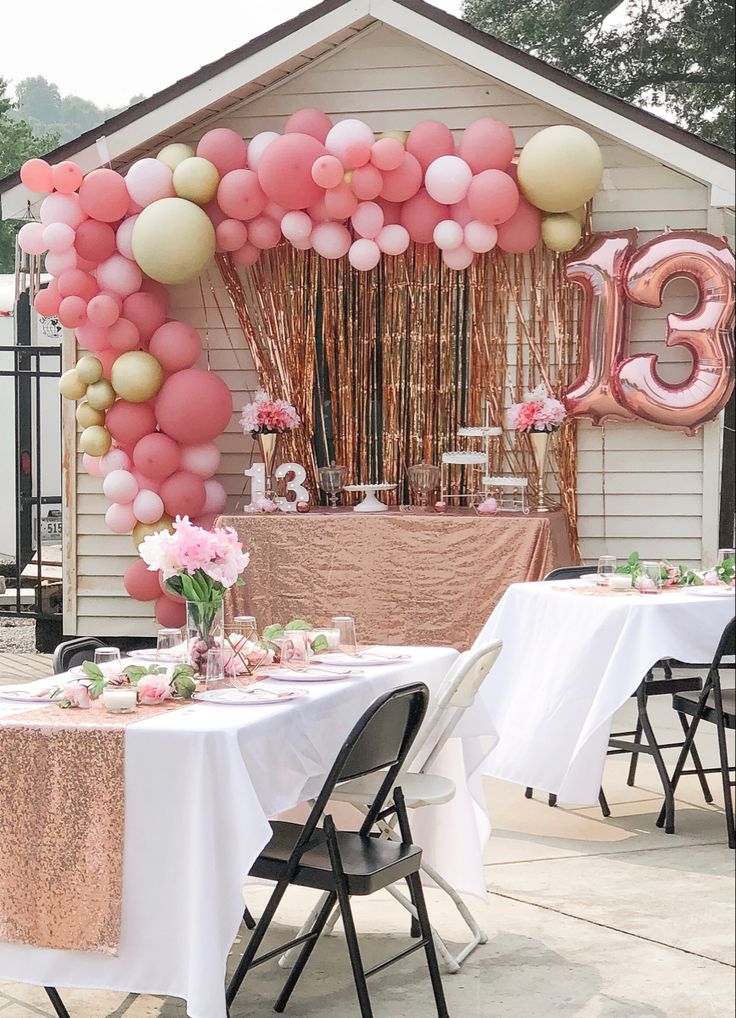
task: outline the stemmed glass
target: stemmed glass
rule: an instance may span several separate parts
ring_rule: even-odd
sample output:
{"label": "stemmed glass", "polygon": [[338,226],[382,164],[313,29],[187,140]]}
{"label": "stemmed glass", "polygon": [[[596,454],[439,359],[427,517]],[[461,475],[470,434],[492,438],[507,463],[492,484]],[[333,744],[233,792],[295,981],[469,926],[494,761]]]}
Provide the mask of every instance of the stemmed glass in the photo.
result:
{"label": "stemmed glass", "polygon": [[347,467],[336,465],[334,460],[330,466],[320,467],[318,471],[320,488],[327,494],[330,507],[335,508],[338,504],[338,496],[344,485],[347,475]]}

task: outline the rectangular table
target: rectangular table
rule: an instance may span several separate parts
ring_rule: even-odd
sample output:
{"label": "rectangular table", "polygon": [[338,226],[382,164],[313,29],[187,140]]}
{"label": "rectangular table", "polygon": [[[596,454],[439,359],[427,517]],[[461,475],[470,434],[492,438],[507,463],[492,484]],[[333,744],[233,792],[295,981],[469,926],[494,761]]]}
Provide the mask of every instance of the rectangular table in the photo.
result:
{"label": "rectangular table", "polygon": [[[308,697],[278,705],[231,707],[195,704],[129,725],[125,735],[125,843],[121,934],[117,956],[36,948],[21,944],[0,943],[0,979],[37,984],[151,993],[186,998],[191,1018],[224,1018],[224,976],[227,957],[240,924],[243,904],[241,891],[251,865],[270,837],[269,818],[291,808],[318,792],[344,738],[365,709],[382,691],[419,680],[436,691],[458,652],[450,648],[408,648],[412,661],[366,668],[362,677],[307,686]],[[443,828],[441,851],[434,859],[443,874],[442,855],[452,848],[458,869],[482,874],[481,839],[461,824]],[[472,818],[478,806],[469,799],[464,773],[460,778],[455,812]],[[28,705],[0,703],[0,715],[29,711]],[[439,842],[438,828],[426,818],[423,837]],[[420,825],[416,825],[416,840],[421,844]]]}

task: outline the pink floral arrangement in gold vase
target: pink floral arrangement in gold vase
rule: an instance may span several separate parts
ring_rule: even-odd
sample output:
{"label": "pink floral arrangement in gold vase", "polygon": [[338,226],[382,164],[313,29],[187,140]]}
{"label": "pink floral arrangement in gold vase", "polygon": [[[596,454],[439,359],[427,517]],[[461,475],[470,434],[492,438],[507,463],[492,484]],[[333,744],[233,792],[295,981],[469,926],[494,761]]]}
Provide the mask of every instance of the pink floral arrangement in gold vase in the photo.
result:
{"label": "pink floral arrangement in gold vase", "polygon": [[[281,435],[298,427],[301,423],[301,419],[294,406],[282,399],[273,399],[263,390],[258,390],[253,400],[242,408],[240,421],[244,434],[248,433],[258,441],[265,468],[266,480],[266,493],[269,500],[273,500],[273,474]],[[272,511],[264,507],[263,511]]]}
{"label": "pink floral arrangement in gold vase", "polygon": [[539,384],[532,390],[526,393],[521,402],[511,404],[506,413],[507,426],[511,429],[528,435],[537,471],[537,511],[546,512],[544,481],[549,435],[558,429],[567,416],[567,412],[563,403],[550,395],[544,384]]}

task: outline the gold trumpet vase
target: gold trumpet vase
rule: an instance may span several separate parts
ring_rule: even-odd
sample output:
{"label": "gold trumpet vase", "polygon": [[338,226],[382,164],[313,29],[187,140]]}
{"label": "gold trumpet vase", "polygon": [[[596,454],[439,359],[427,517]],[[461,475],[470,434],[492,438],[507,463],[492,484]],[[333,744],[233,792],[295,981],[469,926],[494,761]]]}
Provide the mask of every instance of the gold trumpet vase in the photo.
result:
{"label": "gold trumpet vase", "polygon": [[266,494],[268,498],[273,498],[275,493],[274,484],[273,473],[276,463],[281,437],[279,433],[273,432],[258,432],[257,437],[261,455],[265,467],[266,483]]}
{"label": "gold trumpet vase", "polygon": [[550,433],[546,431],[531,431],[528,433],[537,473],[537,503],[534,511],[541,512],[548,512],[549,508],[545,503],[545,475]]}

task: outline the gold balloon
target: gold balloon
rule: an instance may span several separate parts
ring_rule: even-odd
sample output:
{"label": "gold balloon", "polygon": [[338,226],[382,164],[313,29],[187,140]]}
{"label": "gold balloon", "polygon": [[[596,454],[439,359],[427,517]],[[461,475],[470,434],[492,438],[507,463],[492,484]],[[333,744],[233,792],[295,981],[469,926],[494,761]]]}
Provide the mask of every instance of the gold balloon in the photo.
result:
{"label": "gold balloon", "polygon": [[79,378],[88,385],[99,381],[103,375],[103,366],[101,362],[97,357],[90,355],[85,355],[78,360],[75,369]]}
{"label": "gold balloon", "polygon": [[135,548],[138,549],[145,537],[163,530],[173,531],[173,518],[167,514],[163,514],[159,521],[152,524],[146,524],[138,522],[133,529],[132,536]]}
{"label": "gold balloon", "polygon": [[145,402],[157,394],[163,381],[163,372],[160,364],[151,354],[141,351],[130,351],[119,356],[112,365],[111,377],[112,387],[117,395],[130,402],[137,403]]}
{"label": "gold balloon", "polygon": [[101,456],[106,454],[111,447],[112,441],[111,435],[105,427],[97,425],[93,425],[84,429],[80,435],[79,444],[81,451],[92,456]]}
{"label": "gold balloon", "polygon": [[199,206],[190,201],[177,197],[160,199],[145,207],[136,219],[132,234],[132,247],[135,260],[142,270],[150,277],[164,284],[182,284],[196,278],[211,261],[215,251],[215,232],[211,220]]}
{"label": "gold balloon", "polygon": [[523,148],[518,161],[518,181],[524,196],[539,209],[549,212],[567,212],[584,204],[594,196],[600,186],[603,172],[603,159],[599,146],[591,136],[579,128],[570,126],[556,126],[543,129],[532,137]]}
{"label": "gold balloon", "polygon": [[408,139],[409,133],[408,131],[386,131],[377,135],[377,139],[388,138],[392,138],[400,142],[404,147]]}
{"label": "gold balloon", "polygon": [[588,211],[587,206],[583,205],[579,207],[570,211],[569,214],[573,216],[578,222],[581,226],[585,225],[587,218],[587,213]]}
{"label": "gold balloon", "polygon": [[78,400],[83,398],[87,389],[86,383],[82,381],[77,373],[75,367],[63,373],[60,378],[58,384],[59,391],[64,398],[72,400]]}
{"label": "gold balloon", "polygon": [[76,419],[79,425],[84,429],[97,425],[102,426],[105,422],[105,414],[104,410],[100,410],[92,407],[88,402],[81,402],[76,409]]}
{"label": "gold balloon", "polygon": [[564,213],[549,215],[543,221],[541,230],[542,238],[547,247],[558,252],[566,252],[571,250],[580,242],[582,231],[580,223],[573,215]]}
{"label": "gold balloon", "polygon": [[92,409],[102,411],[111,407],[115,401],[116,395],[115,390],[108,380],[103,379],[92,384],[87,387],[87,399]]}
{"label": "gold balloon", "polygon": [[193,147],[187,144],[181,143],[173,143],[166,146],[158,153],[157,158],[168,166],[173,171],[178,165],[182,161],[195,155],[195,151]]}
{"label": "gold balloon", "polygon": [[186,199],[199,205],[203,205],[211,201],[215,197],[220,179],[220,175],[215,165],[205,158],[195,156],[182,160],[176,167],[173,174],[173,185],[177,195],[181,198]]}

